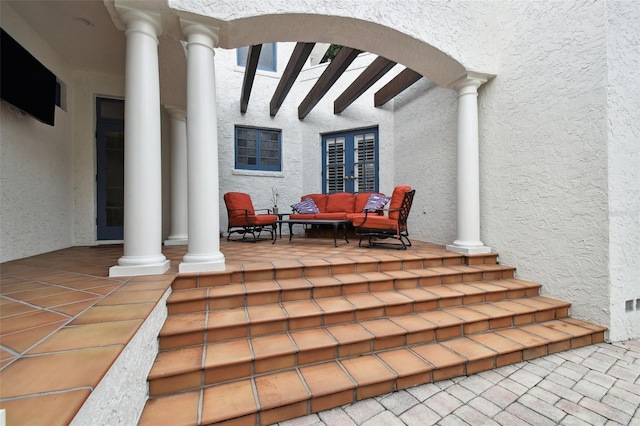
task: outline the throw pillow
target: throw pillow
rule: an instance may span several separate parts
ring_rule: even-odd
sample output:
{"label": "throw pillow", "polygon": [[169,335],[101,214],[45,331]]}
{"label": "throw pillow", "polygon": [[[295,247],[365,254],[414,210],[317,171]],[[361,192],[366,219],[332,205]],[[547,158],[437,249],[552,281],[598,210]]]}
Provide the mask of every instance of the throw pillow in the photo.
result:
{"label": "throw pillow", "polygon": [[312,198],[308,198],[300,202],[291,206],[293,210],[301,214],[314,214],[319,213],[319,210]]}
{"label": "throw pillow", "polygon": [[365,206],[364,210],[374,211],[378,210],[383,209],[385,205],[390,201],[390,197],[379,194],[371,194]]}

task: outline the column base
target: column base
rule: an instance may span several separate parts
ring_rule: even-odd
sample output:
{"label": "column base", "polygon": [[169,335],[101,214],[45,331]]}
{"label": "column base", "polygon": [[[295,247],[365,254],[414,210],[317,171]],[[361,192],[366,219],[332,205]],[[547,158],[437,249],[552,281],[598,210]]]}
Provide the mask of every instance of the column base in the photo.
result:
{"label": "column base", "polygon": [[129,265],[125,266],[117,265],[110,267],[109,272],[109,277],[135,276],[152,275],[161,275],[169,269],[170,265],[170,260],[166,260],[159,263],[135,265]]}
{"label": "column base", "polygon": [[178,237],[174,237],[176,238],[169,237],[169,239],[165,240],[164,243],[165,246],[187,245],[188,245],[188,238],[184,237],[185,238]]}
{"label": "column base", "polygon": [[216,253],[203,255],[192,255],[188,253],[183,257],[183,262],[179,264],[179,273],[207,272],[224,271],[226,268],[224,255],[220,252]]}
{"label": "column base", "polygon": [[491,247],[481,246],[469,247],[463,246],[459,246],[454,244],[452,245],[447,245],[446,250],[467,255],[492,253]]}

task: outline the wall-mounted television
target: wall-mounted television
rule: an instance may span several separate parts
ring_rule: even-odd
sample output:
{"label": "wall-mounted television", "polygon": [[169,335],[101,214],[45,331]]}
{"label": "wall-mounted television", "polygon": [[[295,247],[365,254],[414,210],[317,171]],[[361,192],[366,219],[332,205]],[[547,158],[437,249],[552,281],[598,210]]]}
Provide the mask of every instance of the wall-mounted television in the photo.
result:
{"label": "wall-mounted television", "polygon": [[44,123],[53,126],[55,117],[56,87],[56,76],[25,49],[3,29],[0,29],[0,97],[4,100]]}

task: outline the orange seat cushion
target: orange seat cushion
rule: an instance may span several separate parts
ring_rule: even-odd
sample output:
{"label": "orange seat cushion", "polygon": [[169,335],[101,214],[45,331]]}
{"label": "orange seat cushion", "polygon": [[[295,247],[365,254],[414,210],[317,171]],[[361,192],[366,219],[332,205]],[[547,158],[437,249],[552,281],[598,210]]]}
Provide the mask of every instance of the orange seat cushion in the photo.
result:
{"label": "orange seat cushion", "polygon": [[347,219],[352,223],[354,227],[360,227],[366,229],[398,232],[398,220],[387,218],[389,217],[360,213],[354,213],[347,215]]}
{"label": "orange seat cushion", "polygon": [[278,220],[278,216],[276,215],[269,214],[266,214],[262,215],[255,215],[249,216],[249,220],[253,225],[264,226],[268,225],[272,225]]}
{"label": "orange seat cushion", "polygon": [[298,213],[294,213],[289,215],[289,219],[292,220],[312,220],[316,219],[317,214],[311,214],[313,213],[305,214]]}

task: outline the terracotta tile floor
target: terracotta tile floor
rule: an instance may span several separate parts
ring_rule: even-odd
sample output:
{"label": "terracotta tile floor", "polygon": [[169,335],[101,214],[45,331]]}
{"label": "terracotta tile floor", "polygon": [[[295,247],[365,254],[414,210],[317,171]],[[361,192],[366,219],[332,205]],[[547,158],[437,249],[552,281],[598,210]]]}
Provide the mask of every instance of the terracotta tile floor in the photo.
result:
{"label": "terracotta tile floor", "polygon": [[[163,253],[171,262],[170,270],[159,276],[108,278],[109,267],[115,265],[123,250],[121,245],[74,247],[0,264],[0,408],[10,407],[15,412],[27,413],[35,406],[48,410],[53,424],[67,424],[72,418],[170,286],[187,246],[164,246]],[[445,251],[442,246],[417,241],[406,251],[376,248],[360,248],[354,240],[350,245],[341,240],[335,248],[332,239],[303,238],[296,235],[290,243],[285,237],[272,245],[269,241],[250,243],[221,241],[220,248],[225,257],[227,269],[233,271],[258,270],[262,267],[312,265],[322,268],[328,265],[338,265],[349,259],[361,262],[363,271],[367,265],[380,259],[414,259],[417,252],[422,256],[458,256]],[[292,393],[292,402],[297,402],[296,394]]]}

